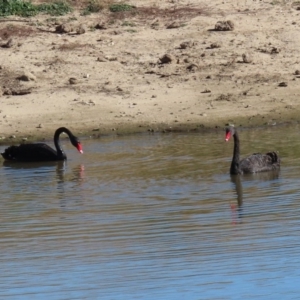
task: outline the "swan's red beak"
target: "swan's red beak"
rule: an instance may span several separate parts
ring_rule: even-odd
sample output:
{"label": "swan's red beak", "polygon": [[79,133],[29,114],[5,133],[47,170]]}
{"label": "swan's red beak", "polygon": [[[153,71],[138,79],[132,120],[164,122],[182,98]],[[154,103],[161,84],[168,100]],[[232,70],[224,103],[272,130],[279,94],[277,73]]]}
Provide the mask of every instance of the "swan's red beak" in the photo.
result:
{"label": "swan's red beak", "polygon": [[78,143],[76,147],[78,151],[82,154],[83,154],[82,146],[81,143]]}
{"label": "swan's red beak", "polygon": [[231,131],[227,132],[225,137],[225,141],[228,142],[231,136],[231,132],[229,132]]}

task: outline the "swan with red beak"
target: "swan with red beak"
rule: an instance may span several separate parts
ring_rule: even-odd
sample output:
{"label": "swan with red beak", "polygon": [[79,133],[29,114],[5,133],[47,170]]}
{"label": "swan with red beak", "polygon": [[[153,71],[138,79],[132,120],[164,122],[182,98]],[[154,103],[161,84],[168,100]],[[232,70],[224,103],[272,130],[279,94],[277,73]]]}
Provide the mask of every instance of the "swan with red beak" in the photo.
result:
{"label": "swan with red beak", "polygon": [[241,174],[262,172],[267,171],[276,170],[280,168],[280,159],[277,152],[274,151],[268,152],[265,154],[255,153],[241,160],[240,159],[240,142],[238,132],[236,128],[232,125],[229,125],[225,131],[225,141],[228,142],[232,136],[234,140],[234,144],[233,155],[232,160],[230,168],[230,174]]}
{"label": "swan with red beak", "polygon": [[59,138],[61,133],[66,133],[69,137],[71,143],[82,155],[83,151],[82,146],[78,138],[72,134],[70,130],[64,127],[60,127],[55,131],[54,136],[54,143],[56,150],[44,143],[38,143],[22,144],[18,146],[11,146],[5,149],[5,151],[1,154],[5,160],[11,161],[22,162],[52,161],[58,161],[68,159],[60,144]]}

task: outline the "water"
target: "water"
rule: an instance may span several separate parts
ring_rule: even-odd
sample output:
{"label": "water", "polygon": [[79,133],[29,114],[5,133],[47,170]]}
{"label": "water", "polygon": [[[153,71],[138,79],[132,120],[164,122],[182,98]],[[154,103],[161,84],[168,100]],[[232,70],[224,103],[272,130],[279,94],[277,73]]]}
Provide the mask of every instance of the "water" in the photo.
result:
{"label": "water", "polygon": [[0,169],[0,250],[0,299],[150,299],[189,299],[299,299],[300,288],[297,282],[300,275],[300,218],[299,171],[300,135],[298,127],[276,127],[265,130],[260,129],[240,131],[242,157],[257,151],[279,150],[282,160],[282,169],[278,172],[231,178],[228,172],[232,154],[233,142],[224,143],[224,132],[177,134],[151,134],[83,140],[84,155],[80,155],[65,139],[63,143],[68,155],[68,161],[64,163],[32,164],[4,164]]}

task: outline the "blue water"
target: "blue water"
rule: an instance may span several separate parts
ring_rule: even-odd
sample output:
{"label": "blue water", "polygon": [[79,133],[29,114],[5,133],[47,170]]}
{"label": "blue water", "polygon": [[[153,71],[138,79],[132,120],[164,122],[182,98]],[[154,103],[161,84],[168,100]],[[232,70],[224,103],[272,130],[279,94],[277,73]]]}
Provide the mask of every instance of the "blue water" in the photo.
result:
{"label": "blue water", "polygon": [[0,299],[7,299],[152,299],[290,299],[298,299],[300,291],[298,280],[300,276],[300,241],[298,235],[300,227],[300,197],[299,193],[300,149],[298,128],[276,127],[265,130],[240,130],[240,136],[243,155],[261,151],[278,150],[283,161],[280,172],[230,178],[229,172],[233,143],[224,143],[224,131],[204,133],[170,134],[150,134],[119,137],[103,137],[99,139],[83,139],[84,154],[80,155],[67,141],[62,142],[69,158],[66,163],[4,165],[0,167],[0,250]]}

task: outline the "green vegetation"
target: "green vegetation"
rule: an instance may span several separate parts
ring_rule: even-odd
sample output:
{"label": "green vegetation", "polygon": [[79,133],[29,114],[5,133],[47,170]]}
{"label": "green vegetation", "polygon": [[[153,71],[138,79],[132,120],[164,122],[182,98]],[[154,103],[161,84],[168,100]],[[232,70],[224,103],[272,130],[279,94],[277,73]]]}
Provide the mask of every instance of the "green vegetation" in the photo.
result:
{"label": "green vegetation", "polygon": [[0,16],[19,15],[24,16],[28,16],[35,15],[36,8],[29,2],[26,2],[14,0],[8,0],[6,1],[4,0],[0,2]]}
{"label": "green vegetation", "polygon": [[136,33],[138,31],[134,29],[128,29],[127,32],[132,33]]}
{"label": "green vegetation", "polygon": [[273,0],[273,1],[269,3],[272,5],[278,5],[283,4],[281,0]]}
{"label": "green vegetation", "polygon": [[120,25],[125,26],[135,27],[137,25],[135,23],[127,21],[125,21]]}
{"label": "green vegetation", "polygon": [[82,15],[88,15],[92,13],[96,13],[102,10],[104,7],[103,5],[98,2],[100,1],[95,0],[91,0],[88,4],[87,6],[82,13]]}
{"label": "green vegetation", "polygon": [[61,1],[50,3],[46,3],[35,5],[30,2],[26,1],[18,0],[0,0],[0,16],[4,16],[15,15],[26,17],[33,16],[37,15],[39,13],[43,13],[55,16],[63,15],[71,11],[71,7],[66,3],[68,2]]}
{"label": "green vegetation", "polygon": [[[15,15],[26,17],[34,16],[40,13],[48,14],[54,16],[59,16],[64,15],[72,11],[71,6],[64,0],[58,0],[51,3],[47,3],[35,4],[27,0],[0,0],[0,17]],[[82,13],[82,15],[88,15],[92,13],[97,13],[105,8],[108,8],[110,12],[114,13],[117,12],[131,11],[136,7],[125,3],[115,3],[111,4],[113,0],[106,1],[90,0],[85,8]]]}
{"label": "green vegetation", "polygon": [[56,15],[54,16],[64,15],[72,11],[72,9],[68,4],[67,2],[62,1],[60,2],[56,2],[47,4],[43,4],[37,5],[38,11],[38,12],[42,12],[51,15]]}
{"label": "green vegetation", "polygon": [[86,7],[82,13],[82,15],[88,15],[92,13],[96,13],[104,9],[104,8],[108,8],[110,12],[116,13],[114,12],[120,12],[129,11],[135,8],[136,7],[128,4],[122,3],[109,4],[113,1],[107,1],[91,0]]}
{"label": "green vegetation", "polygon": [[112,12],[120,12],[133,10],[135,7],[135,6],[123,3],[118,3],[120,4],[113,4],[109,6],[109,10]]}

